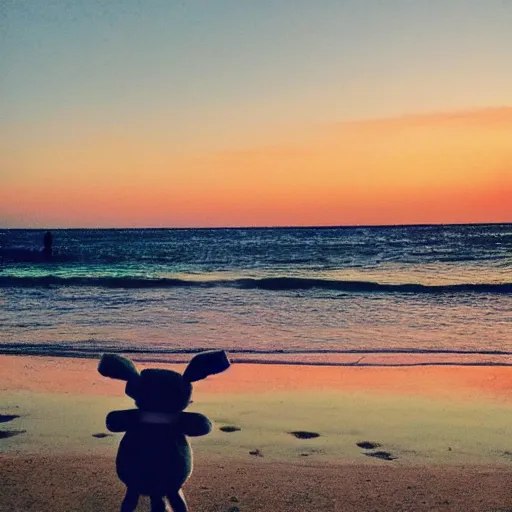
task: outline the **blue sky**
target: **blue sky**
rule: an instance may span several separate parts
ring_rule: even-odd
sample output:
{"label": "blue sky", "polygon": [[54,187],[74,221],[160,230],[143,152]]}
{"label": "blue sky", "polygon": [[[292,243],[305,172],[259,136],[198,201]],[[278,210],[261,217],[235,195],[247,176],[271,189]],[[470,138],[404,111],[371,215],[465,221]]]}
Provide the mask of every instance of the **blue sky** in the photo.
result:
{"label": "blue sky", "polygon": [[327,121],[385,116],[413,112],[509,104],[512,100],[512,2],[504,0],[437,0],[239,1],[79,1],[58,1],[46,2],[4,2],[1,37],[3,77],[0,89],[4,122],[28,125],[81,116],[90,122],[125,122],[166,112],[170,123],[200,123],[201,117],[243,123],[245,117],[253,117],[256,123]]}

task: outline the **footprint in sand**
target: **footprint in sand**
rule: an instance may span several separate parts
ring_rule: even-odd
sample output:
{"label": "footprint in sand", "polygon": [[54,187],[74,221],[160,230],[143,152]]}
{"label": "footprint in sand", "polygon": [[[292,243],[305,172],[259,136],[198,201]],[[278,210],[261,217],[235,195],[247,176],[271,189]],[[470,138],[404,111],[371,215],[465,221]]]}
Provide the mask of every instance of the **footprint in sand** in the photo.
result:
{"label": "footprint in sand", "polygon": [[18,430],[12,431],[0,430],[0,439],[6,439],[18,435],[22,434],[26,432],[25,430]]}
{"label": "footprint in sand", "polygon": [[317,432],[299,431],[293,431],[288,433],[299,439],[310,439],[320,437],[320,434],[316,433]]}
{"label": "footprint in sand", "polygon": [[377,448],[381,446],[379,443],[372,442],[368,441],[362,441],[355,444],[359,447],[368,450]]}
{"label": "footprint in sand", "polygon": [[[397,457],[388,452],[384,451],[376,451],[374,452],[363,452],[365,456],[373,457],[389,461],[397,459]],[[374,442],[367,441],[364,441],[356,443],[357,446],[366,450],[373,450],[381,446],[381,444]]]}
{"label": "footprint in sand", "polygon": [[15,419],[21,417],[18,415],[4,415],[0,414],[0,423],[9,422]]}
{"label": "footprint in sand", "polygon": [[218,429],[224,432],[229,433],[239,431],[241,431],[241,428],[237,426],[223,426]]}
{"label": "footprint in sand", "polygon": [[366,456],[378,458],[380,459],[389,461],[397,459],[397,457],[385,451],[379,451],[375,452],[372,452],[364,453]]}

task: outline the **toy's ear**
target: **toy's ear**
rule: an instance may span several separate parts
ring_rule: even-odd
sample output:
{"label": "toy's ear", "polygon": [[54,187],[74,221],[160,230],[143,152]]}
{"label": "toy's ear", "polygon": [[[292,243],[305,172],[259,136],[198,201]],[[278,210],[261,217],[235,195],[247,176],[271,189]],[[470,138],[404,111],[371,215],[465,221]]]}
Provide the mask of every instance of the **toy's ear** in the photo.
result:
{"label": "toy's ear", "polygon": [[208,351],[197,354],[189,363],[183,375],[184,379],[190,382],[201,380],[211,375],[220,373],[226,370],[231,365],[226,353],[222,350],[218,350],[216,351]]}
{"label": "toy's ear", "polygon": [[99,373],[104,376],[119,380],[128,381],[138,377],[139,373],[131,360],[115,354],[104,354],[101,359],[98,368]]}

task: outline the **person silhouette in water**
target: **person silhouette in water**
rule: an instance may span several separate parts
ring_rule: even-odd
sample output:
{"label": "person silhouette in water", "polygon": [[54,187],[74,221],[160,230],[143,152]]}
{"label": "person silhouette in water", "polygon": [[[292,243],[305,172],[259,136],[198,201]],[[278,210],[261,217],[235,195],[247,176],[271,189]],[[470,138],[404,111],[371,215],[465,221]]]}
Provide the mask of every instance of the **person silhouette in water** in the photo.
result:
{"label": "person silhouette in water", "polygon": [[44,246],[43,248],[43,252],[44,258],[48,260],[52,258],[52,256],[53,248],[52,250],[53,239],[52,235],[50,231],[47,231],[44,236],[43,241]]}

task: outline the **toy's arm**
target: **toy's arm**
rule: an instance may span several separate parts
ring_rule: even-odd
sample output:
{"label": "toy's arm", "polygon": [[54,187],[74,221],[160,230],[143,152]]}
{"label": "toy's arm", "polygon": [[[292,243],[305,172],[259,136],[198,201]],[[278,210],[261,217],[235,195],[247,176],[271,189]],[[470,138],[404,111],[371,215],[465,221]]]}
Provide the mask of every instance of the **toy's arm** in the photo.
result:
{"label": "toy's arm", "polygon": [[183,412],[180,416],[180,428],[185,435],[190,436],[202,436],[207,434],[211,432],[212,428],[212,424],[209,419],[205,416],[201,414],[197,413],[191,413]]}
{"label": "toy's arm", "polygon": [[107,415],[106,422],[107,429],[112,432],[124,432],[131,426],[138,421],[139,415],[139,409],[132,409],[130,410],[112,411]]}

